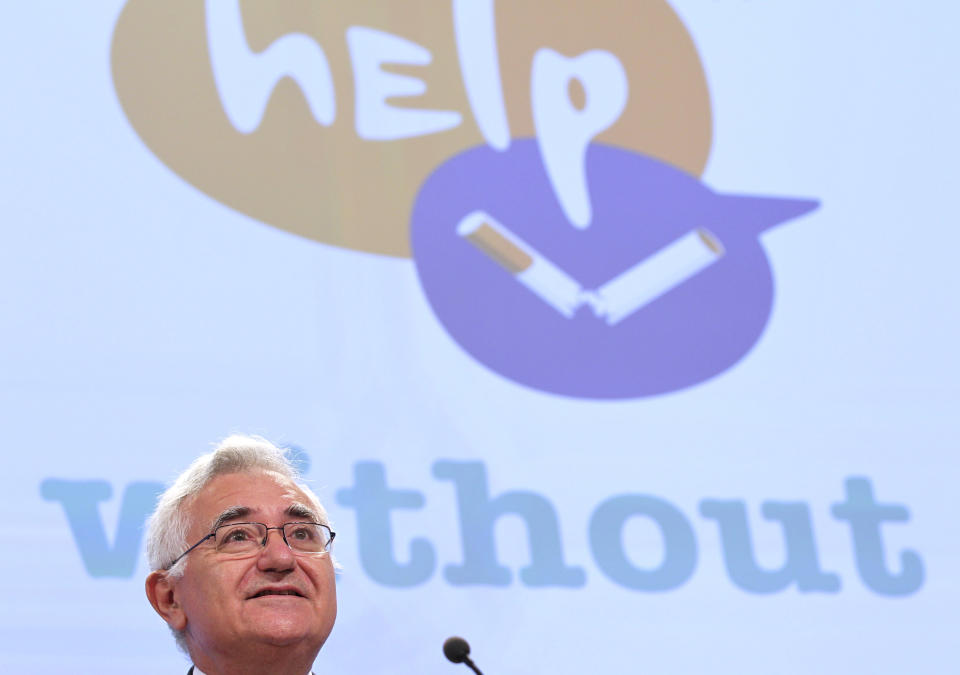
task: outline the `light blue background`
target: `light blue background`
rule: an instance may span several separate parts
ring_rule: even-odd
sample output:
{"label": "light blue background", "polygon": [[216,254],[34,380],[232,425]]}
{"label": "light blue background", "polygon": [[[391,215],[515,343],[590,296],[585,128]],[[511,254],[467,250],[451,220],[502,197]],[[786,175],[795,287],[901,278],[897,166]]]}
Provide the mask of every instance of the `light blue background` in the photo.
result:
{"label": "light blue background", "polygon": [[[957,524],[958,283],[957,160],[960,156],[957,9],[953,3],[682,1],[673,2],[700,50],[712,96],[715,145],[703,181],[720,192],[819,197],[822,208],[762,236],[775,278],[775,304],[768,328],[752,352],[732,369],[703,385],[658,398],[619,402],[582,401],[543,394],[512,384],[471,359],[445,333],[425,302],[412,262],[342,250],[294,237],[232,211],[178,178],[145,148],[118,106],[109,69],[109,42],[122,2],[7,4],[0,26],[0,207],[4,234],[0,252],[0,395],[7,483],[0,513],[0,668],[6,672],[183,672],[187,665],[142,594],[145,562],[131,579],[93,579],[86,573],[60,504],[40,498],[44,478],[108,480],[115,496],[101,508],[106,530],[113,533],[123,487],[135,480],[167,481],[212,442],[235,430],[304,447],[313,461],[309,475],[338,528],[340,619],[316,666],[320,673],[454,673],[439,651],[448,634],[465,634],[484,673],[949,673],[956,649],[960,539]],[[559,513],[566,561],[585,568],[588,583],[581,589],[451,587],[440,571],[461,556],[453,488],[430,473],[437,458],[483,460],[494,494],[518,488],[546,495]],[[682,510],[696,531],[700,562],[690,582],[670,593],[636,593],[613,583],[595,566],[587,539],[587,520],[601,500],[622,493],[656,494]],[[775,567],[782,558],[782,532],[758,514],[764,499],[809,502],[822,566],[843,579],[840,593],[753,595],[733,586],[723,568],[716,523],[697,514],[705,497],[746,499],[760,562]],[[427,536],[437,550],[439,569],[427,583],[407,590],[381,587],[366,576],[357,557],[354,514],[333,499],[360,460],[383,461],[391,486],[422,491],[427,506],[393,517],[397,559],[405,560],[410,537]],[[856,573],[848,527],[829,514],[853,474],[871,478],[879,500],[907,505],[911,521],[884,527],[889,566],[896,571],[900,549],[914,549],[924,560],[927,580],[916,594],[892,599],[867,590]],[[516,570],[528,561],[521,522],[506,517],[497,526],[500,562]],[[624,533],[637,565],[657,565],[659,538],[638,522]]]}

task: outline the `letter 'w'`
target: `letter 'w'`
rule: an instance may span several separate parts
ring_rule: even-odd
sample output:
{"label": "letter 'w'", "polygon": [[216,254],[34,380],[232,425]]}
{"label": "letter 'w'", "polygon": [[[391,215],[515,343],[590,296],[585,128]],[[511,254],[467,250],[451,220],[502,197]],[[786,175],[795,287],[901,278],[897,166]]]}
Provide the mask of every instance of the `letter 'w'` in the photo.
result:
{"label": "letter 'w'", "polygon": [[40,493],[45,500],[61,502],[86,570],[92,577],[131,577],[135,571],[142,537],[144,520],[152,510],[163,485],[155,482],[135,482],[128,485],[124,493],[113,548],[108,544],[106,532],[98,507],[99,502],[109,499],[112,493],[111,485],[103,480],[73,481],[57,479],[47,479],[40,484]]}

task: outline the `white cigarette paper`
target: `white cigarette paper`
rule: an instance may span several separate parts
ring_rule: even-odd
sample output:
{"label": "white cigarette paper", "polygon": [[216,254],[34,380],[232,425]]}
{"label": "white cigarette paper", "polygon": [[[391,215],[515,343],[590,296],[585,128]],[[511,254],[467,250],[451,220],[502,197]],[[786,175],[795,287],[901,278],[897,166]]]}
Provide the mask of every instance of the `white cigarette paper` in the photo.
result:
{"label": "white cigarette paper", "polygon": [[690,279],[724,256],[724,248],[717,238],[705,229],[699,228],[688,233],[622,273],[599,288],[588,300],[597,315],[604,318],[608,326],[616,324],[669,291]]}
{"label": "white cigarette paper", "polygon": [[457,226],[457,233],[511,273],[521,283],[567,318],[572,318],[576,310],[583,302],[581,285],[510,230],[483,211],[474,211],[465,216]]}

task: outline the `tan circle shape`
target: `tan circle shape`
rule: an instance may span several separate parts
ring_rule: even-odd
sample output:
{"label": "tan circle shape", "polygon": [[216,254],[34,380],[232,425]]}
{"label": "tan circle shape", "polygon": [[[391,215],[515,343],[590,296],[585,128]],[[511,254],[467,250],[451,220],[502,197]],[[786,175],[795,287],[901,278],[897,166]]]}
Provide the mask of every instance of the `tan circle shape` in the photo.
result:
{"label": "tan circle shape", "polygon": [[[188,182],[230,207],[278,228],[327,244],[393,256],[409,257],[409,216],[416,193],[427,176],[448,157],[485,142],[470,110],[457,56],[451,3],[426,0],[391,2],[242,1],[241,6],[247,40],[253,51],[262,51],[279,38],[294,31],[311,36],[320,44],[330,65],[336,96],[336,119],[328,128],[315,121],[297,84],[287,77],[276,86],[259,127],[249,135],[238,132],[227,118],[216,90],[207,49],[204,3],[197,0],[130,0],[120,15],[114,32],[111,59],[114,83],[122,107],[139,136],[160,159]],[[694,44],[675,12],[662,0],[563,2],[548,0],[504,0],[496,4],[496,26],[501,78],[512,139],[535,136],[530,99],[531,64],[535,50],[546,46],[570,57],[592,49],[607,49],[620,59],[628,76],[629,97],[622,117],[595,140],[650,154],[698,176],[704,168],[711,144],[711,114],[706,80]],[[354,129],[354,81],[345,33],[349,26],[376,28],[415,42],[432,52],[432,62],[425,67],[387,66],[387,70],[417,77],[428,85],[424,96],[388,100],[392,106],[458,111],[464,119],[458,127],[435,134],[393,141],[363,141]]]}

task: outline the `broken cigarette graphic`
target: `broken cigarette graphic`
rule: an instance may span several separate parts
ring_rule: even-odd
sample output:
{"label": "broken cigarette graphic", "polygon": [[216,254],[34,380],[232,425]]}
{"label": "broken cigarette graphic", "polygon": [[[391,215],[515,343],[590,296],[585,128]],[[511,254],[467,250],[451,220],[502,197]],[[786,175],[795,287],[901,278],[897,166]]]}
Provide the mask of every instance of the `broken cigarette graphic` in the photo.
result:
{"label": "broken cigarette graphic", "polygon": [[599,288],[587,300],[598,316],[603,317],[608,325],[614,325],[664,294],[693,277],[718,260],[724,253],[724,248],[717,238],[705,229],[699,228],[686,234],[622,273]]}
{"label": "broken cigarette graphic", "polygon": [[704,227],[695,229],[613,278],[595,291],[586,291],[579,283],[498,221],[482,211],[474,211],[463,218],[457,227],[458,234],[504,268],[520,282],[567,318],[572,318],[581,305],[588,304],[597,316],[604,319],[608,325],[613,326],[656,299],[703,271],[724,255],[722,243]]}
{"label": "broken cigarette graphic", "polygon": [[580,284],[521,239],[483,211],[475,211],[463,218],[457,228],[457,233],[502,266],[520,282],[566,317],[572,318],[576,310],[584,301]]}

